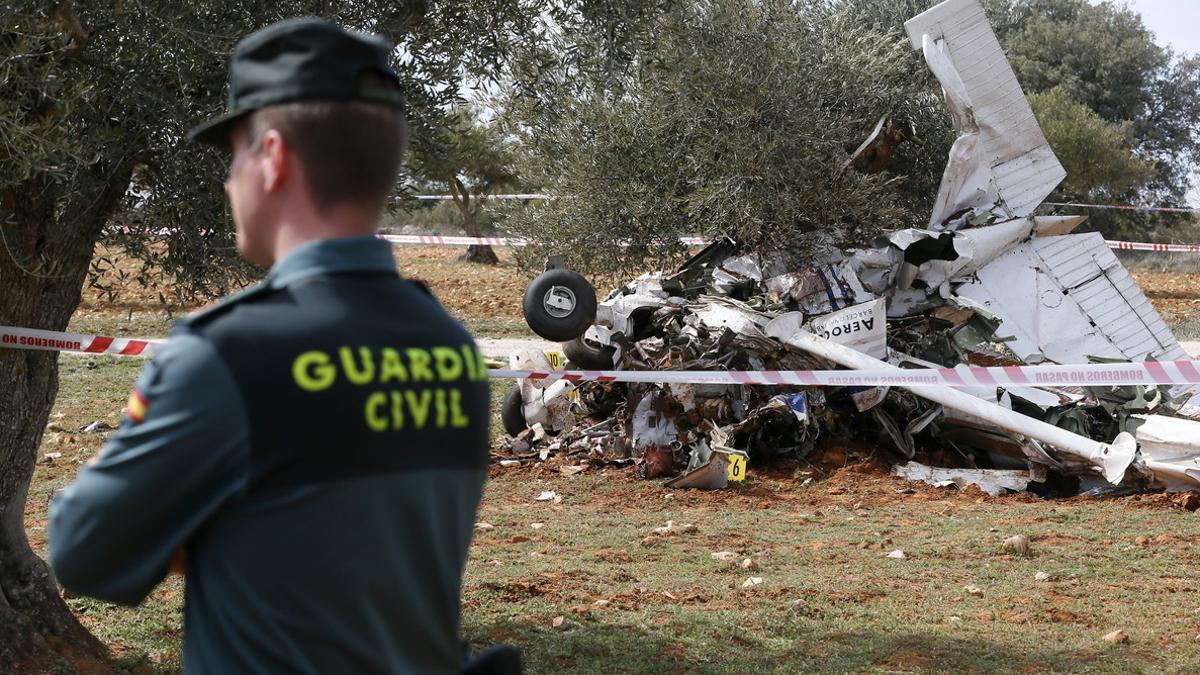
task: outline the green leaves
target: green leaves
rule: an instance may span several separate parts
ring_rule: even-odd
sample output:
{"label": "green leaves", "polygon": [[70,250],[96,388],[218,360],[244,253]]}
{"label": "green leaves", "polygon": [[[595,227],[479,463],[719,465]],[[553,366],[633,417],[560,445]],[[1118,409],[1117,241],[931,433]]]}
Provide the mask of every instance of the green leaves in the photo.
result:
{"label": "green leaves", "polygon": [[[39,242],[58,229],[94,240],[115,227],[130,230],[113,240],[179,282],[172,289],[182,299],[220,294],[258,273],[238,260],[222,187],[228,157],[217,151],[185,142],[189,127],[224,110],[229,53],[238,39],[258,28],[285,17],[315,15],[385,35],[399,44],[396,56],[409,98],[412,148],[435,144],[446,113],[459,102],[461,89],[476,77],[498,77],[514,45],[528,40],[541,4],[519,0],[420,2],[282,0],[268,5],[237,0],[205,0],[189,4],[150,0],[137,3],[50,3],[21,0],[6,8],[0,27],[0,222],[10,240]],[[70,200],[98,192],[125,196],[101,211]]]}
{"label": "green leaves", "polygon": [[[679,235],[730,236],[750,247],[807,246],[821,240],[841,244],[865,242],[882,229],[920,223],[926,216],[922,204],[932,201],[951,135],[947,116],[926,91],[912,83],[917,58],[897,36],[863,27],[842,12],[821,3],[750,3],[716,0],[669,9],[642,39],[626,78],[592,77],[584,66],[572,81],[543,89],[533,105],[524,97],[511,97],[507,112],[515,132],[532,154],[528,174],[552,192],[574,197],[510,214],[507,227],[548,244],[527,254],[561,253],[580,269],[634,268],[646,261],[679,256]],[[841,167],[883,114],[915,124],[928,143],[901,145],[890,173],[868,177]],[[916,179],[891,180],[911,169],[923,174]]]}
{"label": "green leaves", "polygon": [[1131,123],[1113,124],[1106,122],[1088,107],[1073,100],[1064,89],[1057,87],[1046,92],[1029,95],[1030,103],[1049,142],[1067,171],[1067,177],[1057,190],[1070,200],[1111,200],[1127,192],[1139,189],[1155,176],[1155,163],[1135,156],[1132,151],[1133,131]]}

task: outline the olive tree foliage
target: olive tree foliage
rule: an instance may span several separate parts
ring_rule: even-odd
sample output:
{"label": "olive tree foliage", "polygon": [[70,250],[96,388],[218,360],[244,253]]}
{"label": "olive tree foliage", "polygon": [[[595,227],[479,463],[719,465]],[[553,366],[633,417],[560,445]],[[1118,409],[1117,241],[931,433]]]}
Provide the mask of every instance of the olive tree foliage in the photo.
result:
{"label": "olive tree foliage", "polygon": [[[517,85],[507,104],[505,118],[528,151],[529,166],[521,173],[529,186],[571,197],[508,213],[507,228],[546,243],[526,251],[534,259],[551,252],[569,255],[577,267],[634,267],[681,252],[674,239],[681,234],[729,235],[750,246],[765,247],[811,242],[816,230],[843,242],[861,239],[880,228],[922,223],[937,189],[953,132],[936,82],[904,33],[903,22],[937,3],[933,0],[804,0],[788,2],[706,1],[655,6],[624,38],[625,68],[598,67],[591,54],[613,55],[568,28],[552,33],[554,53],[572,66],[548,75],[517,77],[517,83],[537,82],[537,90]],[[1198,144],[1200,65],[1157,46],[1137,15],[1114,3],[1079,0],[982,0],[998,36],[1071,176],[1051,198],[1060,201],[1085,197],[1137,203],[1181,202],[1190,185]],[[901,143],[885,173],[870,178],[839,170],[847,154],[882,115],[912,127],[923,144]],[[1168,229],[1177,218],[1099,212],[1089,225],[1106,233]]]}
{"label": "olive tree foliage", "polygon": [[[503,116],[529,153],[523,175],[546,191],[568,197],[510,212],[505,227],[542,243],[526,255],[562,254],[578,269],[615,271],[668,261],[681,253],[680,235],[728,236],[750,249],[865,243],[882,230],[925,222],[952,137],[949,117],[906,41],[855,19],[842,3],[813,0],[799,2],[707,0],[666,7],[633,40],[630,62],[625,70],[579,67],[567,77],[542,79],[536,91],[518,89],[508,97]],[[890,117],[923,141],[900,143],[887,172],[869,176],[845,167],[851,151],[867,137],[880,117]],[[575,55],[593,48],[566,30],[557,35],[559,52]]]}
{"label": "olive tree foliage", "polygon": [[[467,235],[481,236],[481,215],[488,196],[504,189],[511,189],[519,184],[515,166],[516,159],[512,141],[504,137],[497,128],[481,121],[479,111],[461,106],[454,111],[440,128],[434,131],[434,142],[415,148],[410,159],[409,172],[435,190],[449,195],[457,208]],[[498,263],[498,259],[491,247],[486,245],[471,245],[464,257],[466,261],[490,264]]]}
{"label": "olive tree foliage", "polygon": [[1058,87],[1028,96],[1029,100],[1045,136],[1068,174],[1055,193],[1069,201],[1097,201],[1109,203],[1147,184],[1155,177],[1156,163],[1137,156],[1131,150],[1134,131],[1132,122],[1115,124],[1104,121],[1097,113],[1075,100],[1062,88]]}
{"label": "olive tree foliage", "polygon": [[[61,0],[54,2],[12,0],[0,17],[0,324],[62,331],[78,304],[97,242],[103,238],[151,264],[144,275],[167,273],[178,297],[219,294],[255,272],[236,263],[233,234],[221,189],[228,158],[221,152],[185,142],[187,128],[224,110],[229,52],[240,37],[273,21],[292,16],[317,15],[381,34],[403,46],[396,54],[409,98],[413,148],[428,142],[458,99],[462,79],[495,77],[513,46],[540,38],[533,26],[543,8],[531,0],[496,0],[431,2],[282,0],[269,4],[231,0],[200,0],[196,2]],[[0,532],[0,671],[39,670],[57,649],[74,648],[86,658],[104,658],[102,647],[76,622],[60,598],[46,566],[30,549],[22,524],[26,496],[40,440],[57,391],[57,353],[0,349]]]}

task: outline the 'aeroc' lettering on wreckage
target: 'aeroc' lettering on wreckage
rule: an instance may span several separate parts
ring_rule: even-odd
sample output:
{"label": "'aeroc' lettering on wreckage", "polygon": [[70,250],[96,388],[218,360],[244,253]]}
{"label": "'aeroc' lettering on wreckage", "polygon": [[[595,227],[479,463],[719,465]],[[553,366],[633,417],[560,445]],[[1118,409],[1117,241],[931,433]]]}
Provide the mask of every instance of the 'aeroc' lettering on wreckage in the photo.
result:
{"label": "'aeroc' lettering on wreckage", "polygon": [[821,337],[828,339],[832,337],[838,337],[866,330],[868,331],[873,329],[875,321],[872,317],[867,319],[857,320],[844,324],[836,325],[831,327],[827,325],[824,331],[820,333]]}

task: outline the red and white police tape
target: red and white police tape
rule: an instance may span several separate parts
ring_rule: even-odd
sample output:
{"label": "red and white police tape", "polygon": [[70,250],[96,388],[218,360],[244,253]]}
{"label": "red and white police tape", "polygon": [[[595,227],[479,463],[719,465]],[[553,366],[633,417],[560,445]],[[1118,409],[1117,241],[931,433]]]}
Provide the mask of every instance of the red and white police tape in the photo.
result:
{"label": "red and white police tape", "polygon": [[[1190,213],[1200,213],[1200,207],[1174,207],[1152,206],[1118,205],[1106,204],[1043,202],[1045,206],[1122,210],[1145,212]],[[545,193],[521,193],[511,194],[476,195],[476,199],[489,200],[547,200],[572,199],[572,197],[563,195],[553,195]],[[451,195],[414,195],[410,198],[421,201],[446,201],[456,199]]]}
{"label": "red and white police tape", "polygon": [[[421,245],[465,246],[478,245],[522,247],[529,245],[530,241],[522,238],[488,237],[480,237],[426,234],[418,235],[399,235],[381,234],[377,237],[395,244]],[[703,245],[709,243],[705,238],[695,236],[680,237],[680,241],[687,245]]]}
{"label": "red and white police tape", "polygon": [[1115,240],[1107,240],[1106,242],[1110,249],[1164,252],[1175,252],[1200,253],[1200,244],[1172,244],[1141,242],[1134,242]]}
{"label": "red and white police tape", "polygon": [[1044,205],[1049,206],[1114,210],[1122,210],[1142,212],[1160,212],[1186,214],[1200,213],[1200,208],[1196,207],[1173,207],[1151,206],[1118,205],[1104,204],[1078,203],[1065,203],[1045,202]]}
{"label": "red and white police tape", "polygon": [[395,244],[426,245],[461,246],[480,245],[522,247],[527,245],[527,240],[516,238],[486,237],[456,236],[447,236],[430,234],[414,235],[399,235],[379,234],[379,238]]}
{"label": "red and white police tape", "polygon": [[[755,385],[860,386],[940,386],[970,387],[1061,385],[1160,385],[1200,384],[1200,360],[1127,363],[985,367],[959,366],[955,368],[915,369],[776,371],[538,371],[495,369],[489,371],[490,377],[506,379],[531,379],[552,382],[562,379],[572,381]],[[0,326],[0,348],[64,351],[103,354],[151,356],[166,340],[118,338]]]}
{"label": "red and white police tape", "polygon": [[[378,237],[394,244],[406,245],[462,246],[481,245],[518,247],[528,246],[529,241],[521,238],[482,237],[426,234],[418,235],[396,235],[382,234]],[[1200,244],[1173,244],[1125,241],[1119,240],[1106,240],[1109,248],[1119,250],[1200,253]],[[689,236],[679,238],[686,245],[704,245],[710,242],[704,238],[697,236]]]}
{"label": "red and white police tape", "polygon": [[101,354],[110,354],[132,356],[151,356],[166,340],[159,339],[120,338],[60,332],[14,327],[0,326],[0,348],[10,348],[30,350],[66,351]]}
{"label": "red and white police tape", "polygon": [[973,387],[1058,385],[1062,386],[1155,385],[1200,384],[1200,361],[1183,360],[1158,362],[992,367],[976,367],[961,365],[955,368],[911,369],[783,371],[525,371],[499,369],[490,371],[491,376],[496,378],[581,381],[704,384],[842,386],[935,386]]}

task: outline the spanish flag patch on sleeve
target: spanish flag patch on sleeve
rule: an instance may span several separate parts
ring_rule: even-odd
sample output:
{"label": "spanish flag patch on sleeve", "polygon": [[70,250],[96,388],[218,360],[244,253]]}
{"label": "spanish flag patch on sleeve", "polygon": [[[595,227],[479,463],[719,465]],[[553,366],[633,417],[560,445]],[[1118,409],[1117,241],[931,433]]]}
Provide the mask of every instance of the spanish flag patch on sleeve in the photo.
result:
{"label": "spanish flag patch on sleeve", "polygon": [[133,389],[128,400],[125,412],[134,424],[140,423],[144,420],[148,410],[148,403],[145,397],[137,390]]}

